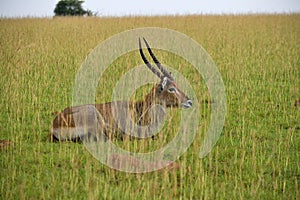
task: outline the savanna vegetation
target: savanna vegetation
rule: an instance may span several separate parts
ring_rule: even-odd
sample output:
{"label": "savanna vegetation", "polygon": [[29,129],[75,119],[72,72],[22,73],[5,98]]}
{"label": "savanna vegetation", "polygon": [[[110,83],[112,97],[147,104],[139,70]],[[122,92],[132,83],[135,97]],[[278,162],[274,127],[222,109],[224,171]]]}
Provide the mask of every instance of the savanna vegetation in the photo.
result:
{"label": "savanna vegetation", "polygon": [[[299,105],[294,103],[300,96],[300,15],[190,16],[101,18],[71,18],[35,19],[0,19],[0,71],[1,75],[0,84],[0,140],[4,140],[0,150],[1,179],[0,184],[0,199],[187,199],[299,199],[300,119]],[[195,91],[201,108],[201,119],[199,123],[199,132],[187,152],[176,161],[180,168],[169,169],[141,174],[131,174],[110,169],[92,157],[82,144],[70,142],[54,143],[47,142],[47,134],[54,118],[53,113],[71,105],[74,80],[77,71],[88,54],[102,41],[117,33],[130,29],[149,26],[169,28],[183,33],[194,39],[206,49],[218,67],[226,88],[227,102],[226,120],[221,137],[213,150],[207,157],[200,159],[199,152],[205,132],[209,124],[210,108],[210,99],[204,82],[191,66],[182,59],[164,52],[157,52],[157,58],[173,67],[187,77]],[[112,89],[120,76],[133,67],[142,63],[137,51],[125,55],[115,61],[105,73],[99,84],[96,102],[101,103],[109,101]],[[170,115],[166,124],[155,140],[134,140],[124,143],[116,138],[115,143],[123,148],[142,152],[160,148],[174,136],[176,127],[170,125],[179,120],[175,109]],[[137,92],[136,98],[140,98],[140,94],[148,91],[149,87],[143,87],[141,92]]]}

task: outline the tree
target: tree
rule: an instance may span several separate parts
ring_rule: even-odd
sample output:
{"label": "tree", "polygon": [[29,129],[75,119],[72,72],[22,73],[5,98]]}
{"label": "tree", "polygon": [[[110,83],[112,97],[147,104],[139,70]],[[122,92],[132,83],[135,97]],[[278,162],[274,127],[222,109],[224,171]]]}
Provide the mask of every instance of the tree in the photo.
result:
{"label": "tree", "polygon": [[82,16],[86,14],[90,16],[91,15],[93,15],[93,12],[89,10],[84,10],[82,7],[82,3],[84,3],[84,1],[78,0],[60,0],[56,5],[55,9],[54,10],[55,16]]}

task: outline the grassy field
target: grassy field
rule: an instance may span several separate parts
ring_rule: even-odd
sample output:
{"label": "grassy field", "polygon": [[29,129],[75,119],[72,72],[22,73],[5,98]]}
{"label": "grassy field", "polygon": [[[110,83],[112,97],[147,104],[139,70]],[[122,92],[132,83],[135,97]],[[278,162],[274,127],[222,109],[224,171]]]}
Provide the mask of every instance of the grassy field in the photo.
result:
{"label": "grassy field", "polygon": [[[43,19],[0,19],[0,78],[0,140],[9,140],[13,143],[7,147],[0,149],[1,176],[0,187],[0,199],[175,199],[299,199],[300,162],[300,111],[293,104],[300,96],[300,15],[248,15],[242,16],[131,17],[123,18],[65,18]],[[168,28],[182,32],[195,40],[205,48],[218,66],[226,88],[227,100],[227,112],[225,125],[221,137],[212,152],[203,159],[199,159],[199,151],[205,131],[209,123],[210,110],[209,95],[200,75],[195,73],[191,67],[184,67],[186,63],[181,59],[163,52],[156,53],[158,58],[179,71],[188,78],[196,93],[201,109],[201,117],[199,133],[188,150],[178,161],[179,169],[159,171],[142,174],[132,174],[116,171],[103,165],[91,156],[82,144],[72,143],[49,143],[46,138],[54,117],[51,113],[72,105],[72,90],[76,73],[86,56],[102,41],[117,33],[134,28],[151,26]],[[141,62],[137,51],[130,58],[126,55],[114,62],[106,73],[104,81],[99,83],[97,103],[108,101],[114,84],[123,73]],[[155,141],[132,141],[124,144],[120,141],[115,141],[122,147],[141,151],[145,151],[161,145],[172,138],[175,129],[166,126]],[[175,111],[171,112],[170,123],[177,120]]]}

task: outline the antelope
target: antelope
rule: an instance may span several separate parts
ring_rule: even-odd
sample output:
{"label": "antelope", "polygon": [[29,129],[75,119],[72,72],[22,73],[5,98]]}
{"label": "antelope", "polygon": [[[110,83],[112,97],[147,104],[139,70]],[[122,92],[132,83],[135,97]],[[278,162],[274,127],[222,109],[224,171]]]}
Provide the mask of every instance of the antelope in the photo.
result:
{"label": "antelope", "polygon": [[[114,111],[120,109],[120,107],[126,107],[130,111],[121,112],[121,118],[126,120],[129,117],[133,118],[135,123],[138,125],[146,125],[152,122],[150,109],[155,105],[159,105],[163,108],[175,107],[176,108],[181,107],[185,109],[192,107],[192,100],[184,93],[180,90],[170,73],[165,69],[155,56],[145,38],[143,40],[152,59],[157,67],[154,67],[147,59],[142,48],[141,40],[139,37],[139,52],[143,61],[146,65],[160,80],[160,82],[155,84],[148,94],[144,96],[142,100],[138,101],[116,101],[100,104],[92,104],[67,107],[61,112],[57,114],[50,129],[50,133],[49,136],[52,141],[78,141],[82,138],[90,134],[91,133],[86,134],[83,130],[85,126],[92,126],[89,128],[94,128],[95,124],[89,124],[89,117],[92,117],[98,121],[98,128],[103,134],[109,138],[112,138],[114,134],[119,133],[123,135],[127,132],[126,131],[114,117]],[[74,118],[86,118],[87,121],[80,123],[75,122]],[[96,117],[94,114],[93,110],[96,111]]]}

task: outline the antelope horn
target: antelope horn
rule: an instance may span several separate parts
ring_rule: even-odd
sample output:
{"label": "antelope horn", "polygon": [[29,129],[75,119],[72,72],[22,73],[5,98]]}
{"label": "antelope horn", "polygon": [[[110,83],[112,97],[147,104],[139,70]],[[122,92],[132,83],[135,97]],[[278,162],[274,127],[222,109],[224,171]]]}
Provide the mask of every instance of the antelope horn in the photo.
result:
{"label": "antelope horn", "polygon": [[147,47],[148,51],[152,58],[155,63],[160,70],[164,75],[165,76],[169,78],[170,80],[174,80],[170,73],[164,68],[155,56],[150,47],[148,43],[144,37],[143,39]]}
{"label": "antelope horn", "polygon": [[152,66],[146,58],[144,54],[141,46],[141,41],[139,37],[139,48],[140,54],[144,62],[151,71],[155,74],[161,79],[163,78],[162,74],[156,69]]}

